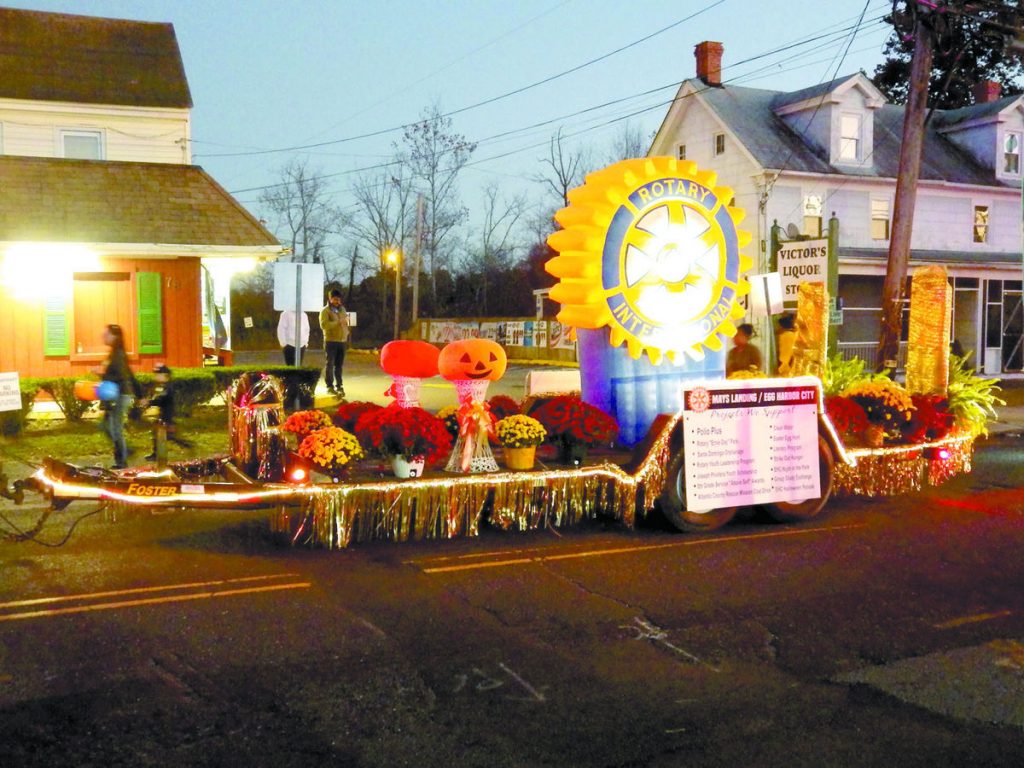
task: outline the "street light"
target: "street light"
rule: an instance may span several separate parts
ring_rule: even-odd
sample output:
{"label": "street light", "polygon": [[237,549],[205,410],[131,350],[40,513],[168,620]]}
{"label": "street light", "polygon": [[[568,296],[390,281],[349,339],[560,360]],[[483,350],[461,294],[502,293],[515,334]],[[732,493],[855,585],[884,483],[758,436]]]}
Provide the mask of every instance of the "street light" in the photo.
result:
{"label": "street light", "polygon": [[400,319],[400,282],[402,255],[400,250],[396,249],[390,249],[384,256],[384,262],[395,270],[395,303],[394,324],[393,339],[399,339]]}

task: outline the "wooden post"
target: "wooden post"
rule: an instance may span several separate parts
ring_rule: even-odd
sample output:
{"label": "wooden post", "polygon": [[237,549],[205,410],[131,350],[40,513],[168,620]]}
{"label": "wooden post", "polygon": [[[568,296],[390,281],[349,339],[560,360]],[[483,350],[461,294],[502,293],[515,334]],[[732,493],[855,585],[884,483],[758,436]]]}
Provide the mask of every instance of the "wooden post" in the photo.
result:
{"label": "wooden post", "polygon": [[932,31],[918,12],[914,29],[915,41],[909,85],[908,102],[905,110],[899,166],[893,213],[893,224],[885,279],[883,287],[881,328],[876,363],[876,371],[887,367],[895,371],[902,325],[902,306],[911,242],[916,192],[920,169],[929,83],[933,53]]}

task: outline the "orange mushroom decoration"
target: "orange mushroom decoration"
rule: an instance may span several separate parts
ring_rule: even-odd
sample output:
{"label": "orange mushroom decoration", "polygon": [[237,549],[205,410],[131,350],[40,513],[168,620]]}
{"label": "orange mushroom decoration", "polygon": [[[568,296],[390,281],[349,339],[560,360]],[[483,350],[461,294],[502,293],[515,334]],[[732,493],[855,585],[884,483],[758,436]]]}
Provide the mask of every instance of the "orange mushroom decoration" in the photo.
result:
{"label": "orange mushroom decoration", "polygon": [[449,343],[441,351],[438,361],[440,375],[454,383],[459,401],[459,436],[447,466],[448,471],[474,472],[497,471],[498,467],[490,450],[489,439],[493,434],[494,426],[486,400],[486,393],[490,381],[496,381],[504,375],[507,367],[507,355],[500,345],[488,339],[466,339]]}
{"label": "orange mushroom decoration", "polygon": [[435,346],[427,342],[415,340],[398,340],[389,342],[382,347],[380,355],[380,367],[393,378],[393,384],[384,394],[395,397],[400,407],[420,407],[419,396],[421,380],[438,375],[438,361],[440,350]]}

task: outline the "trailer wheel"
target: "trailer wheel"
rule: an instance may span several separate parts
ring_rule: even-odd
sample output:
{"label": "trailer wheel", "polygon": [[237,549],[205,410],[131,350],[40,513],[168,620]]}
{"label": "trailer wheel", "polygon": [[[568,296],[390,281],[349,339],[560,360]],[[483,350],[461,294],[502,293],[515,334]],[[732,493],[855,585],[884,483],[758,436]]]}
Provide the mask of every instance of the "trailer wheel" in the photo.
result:
{"label": "trailer wheel", "polygon": [[808,499],[800,502],[777,502],[763,505],[763,509],[775,520],[779,522],[800,522],[816,518],[829,500],[833,487],[835,468],[835,462],[830,448],[827,442],[819,435],[818,442],[820,488],[821,494],[819,498]]}
{"label": "trailer wheel", "polygon": [[690,510],[686,508],[685,481],[685,464],[681,449],[671,460],[666,471],[664,487],[657,501],[657,506],[668,520],[682,532],[699,532],[716,530],[731,521],[737,512],[736,506],[705,510]]}

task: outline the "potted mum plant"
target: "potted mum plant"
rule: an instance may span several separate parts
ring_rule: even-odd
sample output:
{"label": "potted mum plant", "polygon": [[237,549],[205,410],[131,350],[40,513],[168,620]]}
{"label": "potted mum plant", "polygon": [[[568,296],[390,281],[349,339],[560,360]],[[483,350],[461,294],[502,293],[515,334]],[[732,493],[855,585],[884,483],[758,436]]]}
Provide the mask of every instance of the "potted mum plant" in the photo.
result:
{"label": "potted mum plant", "polygon": [[298,447],[298,454],[312,462],[319,470],[333,478],[336,482],[345,477],[352,464],[364,457],[364,451],[354,435],[340,428],[331,426],[314,431],[304,438]]}
{"label": "potted mum plant", "polygon": [[537,419],[521,414],[514,414],[499,420],[496,425],[496,437],[503,447],[505,464],[509,469],[526,470],[534,468],[536,447],[543,442],[547,434],[545,428]]}
{"label": "potted mum plant", "polygon": [[421,475],[425,464],[437,462],[445,458],[451,449],[452,439],[442,420],[422,408],[416,407],[402,407],[395,402],[386,407],[363,414],[356,423],[356,433],[361,443],[391,460],[396,477],[415,477]]}
{"label": "potted mum plant", "polygon": [[583,401],[577,395],[559,395],[546,400],[531,411],[530,415],[537,419],[547,431],[548,438],[559,447],[559,461],[578,467],[584,461],[588,447],[604,443],[610,443],[618,436],[618,426],[613,417],[596,407]]}
{"label": "potted mum plant", "polygon": [[281,426],[281,430],[295,435],[297,446],[301,444],[307,436],[320,429],[333,426],[333,421],[327,413],[319,410],[303,410],[292,413]]}

